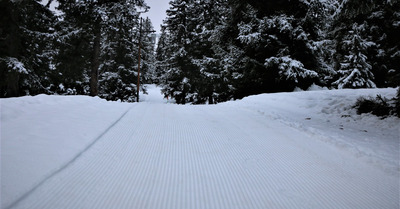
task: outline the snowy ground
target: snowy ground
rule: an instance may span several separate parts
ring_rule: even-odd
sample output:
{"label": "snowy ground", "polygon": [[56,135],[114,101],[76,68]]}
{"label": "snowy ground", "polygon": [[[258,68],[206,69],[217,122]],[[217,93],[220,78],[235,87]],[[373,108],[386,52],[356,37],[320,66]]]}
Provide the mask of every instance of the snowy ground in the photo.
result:
{"label": "snowy ground", "polygon": [[144,102],[137,104],[128,104],[81,96],[40,96],[8,99],[1,99],[1,208],[226,208],[399,208],[400,167],[399,163],[400,119],[392,117],[382,120],[367,114],[359,116],[350,108],[360,95],[381,95],[393,98],[396,89],[343,90],[337,91],[314,91],[260,95],[212,106],[188,106],[176,105],[162,98],[157,87],[149,86],[149,94],[141,97]]}

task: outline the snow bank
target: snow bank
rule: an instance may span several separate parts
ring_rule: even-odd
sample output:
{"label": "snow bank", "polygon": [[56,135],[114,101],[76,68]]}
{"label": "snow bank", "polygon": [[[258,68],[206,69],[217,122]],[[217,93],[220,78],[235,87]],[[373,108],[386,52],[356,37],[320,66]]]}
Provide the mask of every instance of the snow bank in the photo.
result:
{"label": "snow bank", "polygon": [[396,93],[396,89],[391,88],[385,89],[363,89],[325,90],[314,86],[311,91],[307,91],[287,93],[265,94],[247,97],[240,101],[232,101],[221,105],[245,108],[252,111],[256,111],[271,120],[277,120],[289,126],[303,131],[311,135],[318,136],[311,138],[316,138],[334,145],[345,151],[349,151],[358,158],[362,158],[365,161],[393,175],[398,176],[400,171],[399,159],[400,131],[400,119],[393,116],[382,119],[370,114],[366,114],[358,115],[353,107],[359,97],[363,96],[366,97],[370,96],[374,97],[378,94],[390,99],[394,97]]}
{"label": "snow bank", "polygon": [[133,105],[115,102],[108,102],[102,99],[83,96],[55,96],[39,95],[33,97],[27,96],[27,97],[3,99],[0,100],[1,112],[1,204],[2,208],[8,205],[27,192],[36,185],[51,175],[71,160],[94,141],[98,137],[123,114]]}

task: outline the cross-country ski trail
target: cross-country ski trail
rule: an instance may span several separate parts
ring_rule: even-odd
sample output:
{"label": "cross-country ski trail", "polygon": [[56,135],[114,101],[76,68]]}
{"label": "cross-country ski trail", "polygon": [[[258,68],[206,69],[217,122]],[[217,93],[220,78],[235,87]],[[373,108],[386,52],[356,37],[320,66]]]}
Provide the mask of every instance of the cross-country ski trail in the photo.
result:
{"label": "cross-country ski trail", "polygon": [[228,209],[285,208],[344,208],[355,209],[399,208],[399,180],[396,176],[388,175],[370,164],[362,162],[357,158],[345,151],[329,144],[312,138],[316,137],[247,109],[240,109],[222,105],[196,106],[170,104],[159,96],[151,96],[159,92],[150,91],[150,95],[144,95],[144,102],[133,104],[129,111],[94,143],[69,164],[11,205],[10,208],[60,209],[65,208],[100,208],[199,209],[224,208]]}

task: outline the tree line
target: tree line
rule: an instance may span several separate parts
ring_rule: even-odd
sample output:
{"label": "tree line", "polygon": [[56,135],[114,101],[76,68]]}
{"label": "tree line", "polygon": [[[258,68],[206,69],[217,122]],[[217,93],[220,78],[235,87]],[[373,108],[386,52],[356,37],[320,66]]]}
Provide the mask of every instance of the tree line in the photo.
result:
{"label": "tree line", "polygon": [[307,89],[313,84],[331,88],[367,88],[400,86],[400,3],[396,0],[290,0],[268,1],[244,0],[173,0],[167,14],[156,54],[157,70],[164,94],[176,99],[177,103],[186,104],[216,103],[255,94],[271,92],[292,91],[296,88]]}
{"label": "tree line", "polygon": [[154,44],[151,40],[150,34],[153,29],[150,19],[140,20],[140,14],[146,12],[149,8],[143,0],[59,0],[57,9],[62,15],[57,15],[50,10],[51,0],[45,4],[38,0],[1,0],[0,5],[0,10],[2,14],[0,18],[0,66],[1,70],[0,87],[0,97],[9,97],[44,93],[49,94],[77,94],[97,96],[111,100],[135,101],[138,64],[138,44],[142,44],[141,70],[145,72],[149,71],[151,63],[154,63]]}
{"label": "tree line", "polygon": [[144,0],[57,0],[61,15],[56,15],[49,7],[53,1],[49,0],[46,4],[38,0],[1,0],[0,7],[0,96],[6,97],[41,94],[79,94],[97,96],[110,100],[134,102],[137,94],[138,54],[138,44],[142,42],[141,70],[145,71],[141,82],[161,84],[164,95],[175,99],[178,104],[211,104],[261,93],[292,91],[296,88],[307,89],[313,84],[330,88],[360,88],[395,87],[400,85],[400,2],[396,0],[280,0],[273,1],[241,0],[171,0],[156,49],[150,37],[153,28],[150,19],[145,19],[141,25],[140,14],[149,9]]}

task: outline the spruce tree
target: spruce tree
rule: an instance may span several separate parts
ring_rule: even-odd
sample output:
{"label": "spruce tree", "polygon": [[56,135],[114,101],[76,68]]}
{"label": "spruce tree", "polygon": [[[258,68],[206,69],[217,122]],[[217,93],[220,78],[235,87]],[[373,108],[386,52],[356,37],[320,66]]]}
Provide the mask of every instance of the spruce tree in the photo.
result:
{"label": "spruce tree", "polygon": [[81,62],[80,70],[76,71],[78,73],[71,73],[84,80],[79,82],[83,88],[83,92],[93,96],[97,95],[112,100],[133,101],[137,94],[136,89],[138,56],[139,22],[139,8],[145,12],[148,8],[143,0],[91,1],[80,1],[62,0],[59,9],[65,13],[63,23],[64,37],[68,42],[66,49],[62,51],[59,65],[63,69],[74,71],[68,61],[68,55],[76,55],[73,50],[77,49],[81,50],[77,61]]}
{"label": "spruce tree", "polygon": [[41,93],[50,93],[48,88],[51,84],[50,77],[54,70],[54,64],[53,59],[55,51],[53,45],[55,17],[51,11],[37,1],[15,1],[5,0],[0,2],[0,9],[3,13],[0,19],[0,38],[0,62],[1,74],[0,91],[1,97],[7,97],[25,95],[33,95]]}
{"label": "spruce tree", "polygon": [[137,82],[138,50],[138,45],[137,40],[139,39],[140,27],[139,14],[136,9],[134,4],[126,4],[125,0],[107,5],[107,10],[102,29],[103,36],[101,42],[102,46],[102,50],[100,53],[100,58],[101,64],[99,76],[99,96],[111,100],[118,100],[132,102],[136,100],[137,94],[136,88]]}
{"label": "spruce tree", "polygon": [[[317,60],[313,51],[312,42],[309,31],[305,31],[307,28],[303,28],[303,20],[307,13],[305,10],[307,8],[307,4],[295,1],[290,4],[286,1],[273,3],[271,2],[263,4],[256,8],[251,5],[259,5],[252,3],[246,6],[244,10],[242,19],[238,26],[238,40],[240,40],[240,47],[244,49],[248,60],[244,70],[242,84],[238,89],[246,88],[243,96],[267,92],[286,91],[292,91],[296,86],[305,89],[316,81]],[[298,70],[305,70],[304,73],[297,73],[291,74],[290,69],[282,66],[291,66],[295,63],[300,64]],[[271,10],[265,11],[258,9],[267,5],[273,8],[280,8],[279,12]],[[293,10],[293,3],[298,9],[295,13]],[[294,80],[289,78],[293,76],[300,76]],[[279,75],[289,74],[291,75],[287,77]],[[287,70],[288,72],[283,73],[282,70]],[[303,82],[296,82],[301,79]]]}
{"label": "spruce tree", "polygon": [[193,2],[192,0],[175,0],[170,2],[170,8],[167,12],[166,27],[166,31],[169,35],[171,45],[169,45],[167,50],[171,52],[170,57],[167,62],[169,67],[165,73],[165,80],[163,86],[163,91],[166,96],[173,97],[178,104],[184,104],[192,101],[192,89],[196,88],[190,84],[196,76],[196,67],[191,61],[191,57],[189,53],[191,41],[190,31],[195,25],[191,24],[191,13],[190,9]]}
{"label": "spruce tree", "polygon": [[170,55],[172,54],[168,47],[169,46],[171,45],[170,40],[166,31],[166,26],[162,25],[161,29],[161,33],[157,44],[155,56],[155,75],[157,79],[157,84],[166,84],[167,79],[166,77],[168,69],[168,60],[171,56]]}
{"label": "spruce tree", "polygon": [[345,54],[338,71],[338,79],[332,84],[340,88],[375,88],[376,86],[374,82],[373,83],[374,76],[371,71],[372,66],[369,63],[365,54],[369,47],[373,46],[374,43],[362,38],[361,34],[365,29],[365,24],[361,25],[355,23],[352,28],[348,35],[346,35],[343,41],[343,51],[348,51],[348,54]]}
{"label": "spruce tree", "polygon": [[192,32],[193,36],[192,44],[194,45],[193,56],[193,62],[197,67],[199,71],[199,75],[195,82],[197,82],[200,88],[196,89],[197,97],[197,103],[205,103],[212,104],[225,101],[231,97],[226,94],[229,94],[229,88],[220,58],[218,55],[218,47],[213,42],[214,36],[218,31],[217,27],[220,26],[228,15],[227,10],[227,0],[203,0],[194,2],[194,6],[196,14],[196,27]]}
{"label": "spruce tree", "polygon": [[143,83],[154,83],[153,79],[156,79],[155,73],[156,63],[155,65],[156,60],[155,56],[155,49],[156,34],[154,34],[155,31],[152,24],[151,20],[147,17],[147,18],[143,20],[142,41],[141,39],[142,49],[141,54],[143,63],[142,64],[141,70],[143,74],[142,79],[143,79]]}
{"label": "spruce tree", "polygon": [[[400,7],[400,1],[379,1],[371,0],[367,1],[351,0],[347,0],[342,2],[335,16],[335,21],[332,30],[334,35],[333,39],[336,43],[335,58],[334,56],[335,69],[338,71],[343,69],[343,63],[349,62],[349,47],[346,47],[347,43],[351,38],[349,34],[354,33],[354,24],[357,24],[361,30],[357,37],[359,37],[359,42],[364,46],[360,48],[362,55],[362,60],[368,64],[364,69],[369,72],[361,73],[364,80],[372,80],[375,85],[367,85],[364,87],[378,87],[395,86],[399,85],[400,72],[399,67],[400,59],[396,54],[399,49],[399,43],[400,39],[398,35],[400,28],[396,23],[400,20],[396,12]],[[344,73],[339,72],[339,76]],[[357,83],[353,85],[359,86]]]}

